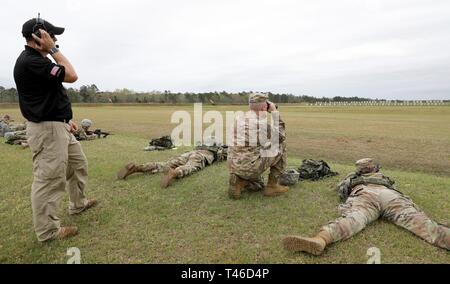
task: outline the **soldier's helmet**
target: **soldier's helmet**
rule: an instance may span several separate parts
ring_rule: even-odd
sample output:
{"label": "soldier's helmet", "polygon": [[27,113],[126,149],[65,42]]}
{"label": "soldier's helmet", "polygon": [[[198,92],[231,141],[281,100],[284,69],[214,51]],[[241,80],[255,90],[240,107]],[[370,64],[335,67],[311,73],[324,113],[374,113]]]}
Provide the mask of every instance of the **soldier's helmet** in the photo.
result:
{"label": "soldier's helmet", "polygon": [[15,133],[13,132],[7,132],[4,134],[4,138],[8,141],[11,140],[15,137]]}
{"label": "soldier's helmet", "polygon": [[266,93],[254,92],[249,95],[249,103],[260,103],[267,102],[268,100],[268,94]]}
{"label": "soldier's helmet", "polygon": [[378,172],[381,167],[380,165],[375,163],[372,158],[364,158],[357,161],[355,162],[356,168],[357,173],[363,174],[370,173]]}
{"label": "soldier's helmet", "polygon": [[83,119],[81,122],[81,126],[84,128],[88,128],[92,125],[92,121],[88,119]]}
{"label": "soldier's helmet", "polygon": [[279,182],[282,185],[286,186],[290,186],[295,185],[298,181],[300,176],[299,172],[294,169],[288,169],[284,171],[280,177]]}

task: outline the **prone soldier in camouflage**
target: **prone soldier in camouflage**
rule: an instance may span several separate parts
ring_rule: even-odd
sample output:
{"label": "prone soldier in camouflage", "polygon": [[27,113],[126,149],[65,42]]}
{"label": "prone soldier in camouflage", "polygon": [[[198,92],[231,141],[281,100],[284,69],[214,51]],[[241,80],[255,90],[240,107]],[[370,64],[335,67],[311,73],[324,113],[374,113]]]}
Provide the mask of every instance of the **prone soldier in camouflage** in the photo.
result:
{"label": "prone soldier in camouflage", "polygon": [[98,138],[98,135],[89,130],[89,129],[92,125],[92,121],[88,119],[83,119],[81,122],[81,126],[78,130],[73,133],[75,137],[78,141],[89,140],[93,140]]}
{"label": "prone soldier in camouflage", "polygon": [[0,118],[0,137],[3,137],[5,133],[9,132],[22,131],[26,129],[26,124],[24,123],[22,124],[14,123],[14,121],[7,113]]}
{"label": "prone soldier in camouflage", "polygon": [[288,236],[282,241],[286,250],[307,252],[319,256],[324,250],[326,246],[334,242],[347,239],[361,231],[370,223],[381,217],[395,224],[408,230],[429,243],[441,248],[450,250],[450,228],[433,221],[409,198],[401,193],[395,188],[393,180],[379,172],[380,166],[374,163],[372,159],[368,158],[356,161],[357,171],[348,175],[344,180],[339,183],[337,189],[343,202],[338,208],[343,216],[323,227],[315,237],[311,238],[299,236]]}
{"label": "prone soldier in camouflage", "polygon": [[26,130],[20,130],[22,131],[7,132],[4,136],[6,140],[5,143],[12,145],[19,145],[23,147],[21,148],[26,148],[28,147],[27,136]]}
{"label": "prone soldier in camouflage", "polygon": [[[118,179],[125,179],[130,175],[136,173],[154,174],[163,172],[164,174],[161,181],[161,186],[164,188],[169,186],[176,179],[182,178],[200,170],[216,162],[225,161],[227,158],[228,147],[224,145],[219,145],[213,144],[212,146],[204,145],[195,147],[194,150],[187,152],[179,156],[172,158],[165,162],[153,162],[137,165],[133,162],[129,163],[117,173]],[[253,191],[260,191],[263,187],[263,180],[260,180],[248,186],[248,190]]]}
{"label": "prone soldier in camouflage", "polygon": [[[236,119],[232,145],[230,145],[228,161],[228,165],[230,174],[229,185],[229,197],[233,199],[239,199],[241,196],[241,191],[250,183],[260,180],[263,173],[270,168],[269,180],[263,192],[264,196],[276,196],[288,192],[288,187],[279,185],[279,179],[287,165],[285,124],[281,119],[275,105],[268,101],[268,95],[264,93],[252,93],[249,98],[249,105],[250,111],[246,113],[244,117],[240,117]],[[271,113],[273,121],[279,122],[273,125],[268,124],[267,113]],[[270,147],[271,155],[265,155],[266,152]],[[278,141],[273,141],[272,136],[276,140],[278,136]]]}

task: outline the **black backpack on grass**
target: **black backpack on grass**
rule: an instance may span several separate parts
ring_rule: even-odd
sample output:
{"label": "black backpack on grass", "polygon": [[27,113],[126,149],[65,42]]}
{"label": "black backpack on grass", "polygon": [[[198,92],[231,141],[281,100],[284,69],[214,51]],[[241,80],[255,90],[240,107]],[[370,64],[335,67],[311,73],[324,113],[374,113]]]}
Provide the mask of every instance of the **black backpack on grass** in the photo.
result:
{"label": "black backpack on grass", "polygon": [[166,149],[170,149],[174,148],[174,146],[172,140],[170,136],[163,136],[159,138],[153,139],[149,142],[149,146],[161,147]]}
{"label": "black backpack on grass", "polygon": [[298,169],[299,175],[299,179],[301,180],[305,180],[307,179],[315,181],[325,177],[328,177],[338,175],[338,173],[337,172],[333,172],[329,166],[325,161],[321,160],[320,160],[307,159],[302,161],[302,165]]}

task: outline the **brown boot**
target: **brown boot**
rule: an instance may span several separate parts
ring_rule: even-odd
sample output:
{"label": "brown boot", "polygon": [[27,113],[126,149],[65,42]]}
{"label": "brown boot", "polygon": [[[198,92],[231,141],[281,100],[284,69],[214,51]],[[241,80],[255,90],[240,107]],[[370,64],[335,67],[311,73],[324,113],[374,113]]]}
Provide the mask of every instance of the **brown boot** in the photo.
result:
{"label": "brown boot", "polygon": [[129,163],[117,173],[117,178],[120,179],[125,179],[130,175],[136,172],[139,172],[138,166],[135,163],[131,162]]}
{"label": "brown boot", "polygon": [[71,215],[77,215],[93,207],[94,207],[99,203],[97,199],[93,198],[94,199],[88,199],[88,203],[86,205],[81,211],[74,213],[68,213]]}
{"label": "brown boot", "polygon": [[166,188],[171,185],[173,181],[178,177],[177,173],[174,169],[170,168],[166,169],[165,168],[164,175],[161,180],[161,184],[160,184],[162,188]]}
{"label": "brown boot", "polygon": [[332,238],[330,234],[326,231],[321,231],[319,234],[312,238],[310,238],[299,236],[288,236],[284,238],[282,242],[285,249],[291,251],[296,252],[300,251],[309,253],[314,255],[318,255],[322,254],[325,248],[328,244],[332,243]]}
{"label": "brown boot", "polygon": [[78,228],[74,226],[68,226],[66,227],[60,227],[54,239],[63,239],[71,237],[77,234],[78,232]]}
{"label": "brown boot", "polygon": [[279,184],[278,183],[278,179],[273,177],[272,175],[269,175],[269,179],[265,189],[263,193],[264,195],[269,197],[278,196],[284,193],[288,192],[289,188],[286,186],[282,186]]}
{"label": "brown boot", "polygon": [[229,198],[234,199],[239,199],[241,196],[241,192],[244,188],[249,182],[246,180],[245,180],[234,174],[230,174],[229,184],[229,188],[228,195],[229,193]]}

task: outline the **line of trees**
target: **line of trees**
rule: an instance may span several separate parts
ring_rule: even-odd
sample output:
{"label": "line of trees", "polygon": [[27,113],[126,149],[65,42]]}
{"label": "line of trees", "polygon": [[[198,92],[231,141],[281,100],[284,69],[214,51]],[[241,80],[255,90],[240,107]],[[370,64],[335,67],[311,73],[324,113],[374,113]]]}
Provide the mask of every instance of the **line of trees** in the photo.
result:
{"label": "line of trees", "polygon": [[[219,92],[189,93],[191,92],[179,93],[174,93],[168,90],[163,91],[141,92],[136,92],[126,88],[113,91],[100,91],[96,84],[84,85],[78,89],[74,88],[68,88],[67,93],[73,103],[132,103],[177,104],[194,103],[198,102],[210,104],[247,104],[249,95],[251,91],[235,93],[229,93],[225,91]],[[304,95],[282,94],[277,94],[268,92],[270,100],[276,103],[319,103],[342,102],[375,101],[384,101],[382,100],[373,100],[366,98],[336,96],[332,98],[318,98]],[[6,89],[0,85],[0,103],[18,103],[18,98],[17,90],[13,88]]]}

